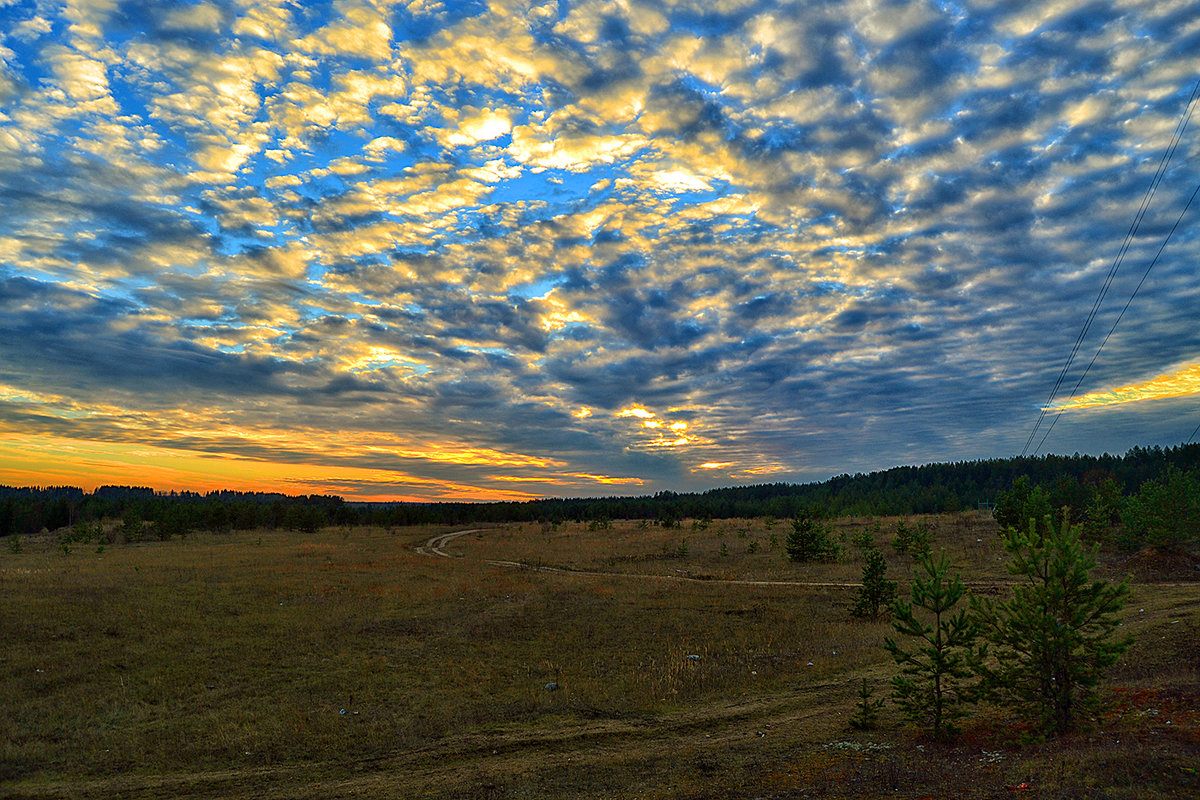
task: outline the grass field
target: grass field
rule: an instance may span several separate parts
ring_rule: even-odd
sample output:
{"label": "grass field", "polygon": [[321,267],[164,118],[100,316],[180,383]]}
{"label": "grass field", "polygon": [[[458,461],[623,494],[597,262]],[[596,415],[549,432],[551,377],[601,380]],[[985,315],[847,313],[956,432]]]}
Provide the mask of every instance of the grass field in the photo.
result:
{"label": "grass field", "polygon": [[[880,644],[890,625],[850,620],[854,588],[862,564],[851,545],[837,564],[795,565],[782,554],[787,522],[720,520],[668,529],[636,524],[501,527],[457,538],[445,547],[452,559],[420,554],[416,548],[443,529],[327,529],[315,534],[240,532],[133,545],[75,545],[66,553],[52,537],[32,537],[0,552],[0,797],[31,797],[829,798],[903,798],[1200,798],[1200,582],[1154,581],[1153,561],[1142,554],[1124,624],[1137,641],[1112,671],[1105,710],[1087,730],[1053,742],[1032,743],[1000,711],[980,710],[953,746],[925,741],[888,706],[879,731],[851,734],[846,725],[858,683],[866,676],[885,694],[892,667]],[[937,543],[980,591],[1008,580],[994,522],[966,514],[929,518]],[[889,547],[892,520],[883,520],[877,539],[903,587],[912,563]],[[874,520],[842,520],[837,530],[849,540]],[[1123,576],[1132,562],[1112,553],[1102,570]]]}

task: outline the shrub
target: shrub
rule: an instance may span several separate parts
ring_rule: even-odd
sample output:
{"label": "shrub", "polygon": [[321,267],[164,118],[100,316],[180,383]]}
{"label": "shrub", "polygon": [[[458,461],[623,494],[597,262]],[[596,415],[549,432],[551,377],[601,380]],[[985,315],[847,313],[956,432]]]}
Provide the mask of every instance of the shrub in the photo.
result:
{"label": "shrub", "polygon": [[126,516],[123,520],[122,524],[119,529],[124,540],[129,543],[141,542],[147,538],[147,527],[142,519],[134,516]]}
{"label": "shrub", "polygon": [[79,521],[71,529],[60,537],[60,542],[71,543],[88,543],[101,541],[103,537],[103,529],[100,521]]}

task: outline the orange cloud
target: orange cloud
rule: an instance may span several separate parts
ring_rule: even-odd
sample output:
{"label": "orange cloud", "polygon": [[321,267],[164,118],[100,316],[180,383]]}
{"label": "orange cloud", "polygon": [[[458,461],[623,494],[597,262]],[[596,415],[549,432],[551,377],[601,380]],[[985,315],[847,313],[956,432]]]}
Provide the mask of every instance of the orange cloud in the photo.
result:
{"label": "orange cloud", "polygon": [[1053,407],[1058,410],[1073,411],[1106,406],[1200,394],[1200,364],[1192,364],[1175,373],[1160,375],[1149,381],[1129,385],[1106,391],[1088,393],[1065,401]]}
{"label": "orange cloud", "polygon": [[487,480],[517,483],[542,483],[560,486],[570,486],[577,485],[582,481],[591,482],[608,485],[621,485],[625,484],[638,485],[645,485],[645,479],[633,477],[617,477],[598,474],[582,473],[563,473],[557,475],[543,476],[490,475]]}

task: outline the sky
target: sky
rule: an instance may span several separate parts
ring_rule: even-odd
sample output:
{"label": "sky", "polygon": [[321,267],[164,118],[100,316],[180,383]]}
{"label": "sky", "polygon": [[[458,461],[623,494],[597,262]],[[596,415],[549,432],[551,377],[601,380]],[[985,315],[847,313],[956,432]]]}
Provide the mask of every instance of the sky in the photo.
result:
{"label": "sky", "polygon": [[[810,1],[734,0],[412,2],[255,0],[0,2],[0,484],[259,490],[377,500],[520,500],[546,496],[609,496],[824,478],[903,465],[1045,453],[1097,453],[1188,441],[1200,421],[1199,206],[1180,216],[1197,185],[1200,121],[1185,118],[1200,70],[1200,1]],[[1053,393],[1073,348],[1078,356]]]}

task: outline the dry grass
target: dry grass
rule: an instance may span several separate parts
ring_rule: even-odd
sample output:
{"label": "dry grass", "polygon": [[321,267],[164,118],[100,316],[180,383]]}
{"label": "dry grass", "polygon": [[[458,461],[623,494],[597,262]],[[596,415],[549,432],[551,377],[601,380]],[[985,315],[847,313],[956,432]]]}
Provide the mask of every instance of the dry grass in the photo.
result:
{"label": "dry grass", "polygon": [[[687,519],[677,528],[663,528],[641,522],[616,521],[607,529],[591,530],[585,525],[548,526],[530,523],[456,542],[449,551],[472,558],[517,561],[595,571],[687,576],[712,579],[835,582],[857,582],[863,564],[853,544],[856,533],[874,530],[874,542],[888,558],[893,575],[907,576],[912,570],[912,558],[896,553],[891,545],[899,517],[880,518],[846,518],[833,521],[834,538],[842,545],[843,556],[836,561],[799,564],[788,561],[784,547],[791,525],[789,521],[768,519],[696,521]],[[910,526],[922,521],[930,527],[939,548],[945,548],[957,568],[967,580],[995,579],[1005,558],[998,539],[999,528],[991,518],[972,513],[905,518]]]}
{"label": "dry grass", "polygon": [[[1139,641],[1114,671],[1114,705],[1093,732],[1047,745],[1021,744],[992,714],[979,714],[960,745],[939,749],[934,770],[924,744],[888,713],[882,731],[851,736],[844,731],[856,684],[865,675],[882,687],[891,671],[880,645],[888,625],[850,621],[851,588],[731,584],[720,579],[855,582],[862,567],[850,546],[842,563],[800,566],[782,557],[787,522],[724,520],[670,530],[619,523],[612,529],[513,527],[459,538],[446,548],[462,558],[436,559],[414,552],[436,529],[324,531],[314,535],[248,532],[63,553],[52,540],[24,541],[23,553],[0,552],[0,706],[0,795],[11,797],[121,796],[700,797],[1010,796],[1006,786],[1028,781],[1046,797],[1133,797],[1121,787],[1138,785],[1146,798],[1197,796],[1184,754],[1196,752],[1200,690],[1196,585],[1136,585],[1126,624]],[[1002,554],[991,522],[965,515],[929,520],[960,570],[973,581],[1002,579]],[[506,560],[617,574],[575,574],[491,566],[487,560]],[[889,548],[892,520],[877,539],[902,583],[912,564]],[[848,538],[873,520],[839,522]]]}

